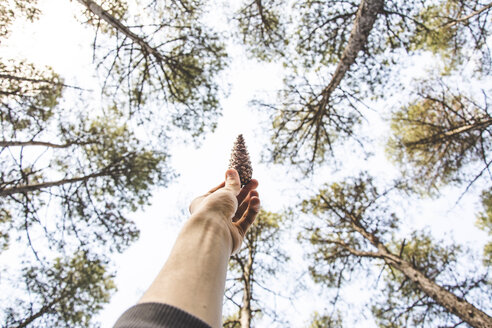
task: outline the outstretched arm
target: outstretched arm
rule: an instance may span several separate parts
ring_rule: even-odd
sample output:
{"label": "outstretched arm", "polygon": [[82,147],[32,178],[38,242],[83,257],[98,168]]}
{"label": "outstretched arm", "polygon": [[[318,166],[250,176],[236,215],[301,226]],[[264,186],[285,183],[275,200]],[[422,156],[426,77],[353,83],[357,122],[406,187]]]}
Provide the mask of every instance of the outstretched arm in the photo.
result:
{"label": "outstretched arm", "polygon": [[157,302],[175,306],[201,319],[213,327],[221,327],[222,315],[222,303],[225,285],[227,266],[231,254],[239,249],[245,234],[249,227],[253,223],[260,208],[260,202],[256,188],[258,183],[255,179],[241,189],[238,173],[232,169],[226,171],[226,181],[206,194],[195,199],[190,206],[191,217],[184,225],[179,235],[167,261],[159,274],[138,303]]}

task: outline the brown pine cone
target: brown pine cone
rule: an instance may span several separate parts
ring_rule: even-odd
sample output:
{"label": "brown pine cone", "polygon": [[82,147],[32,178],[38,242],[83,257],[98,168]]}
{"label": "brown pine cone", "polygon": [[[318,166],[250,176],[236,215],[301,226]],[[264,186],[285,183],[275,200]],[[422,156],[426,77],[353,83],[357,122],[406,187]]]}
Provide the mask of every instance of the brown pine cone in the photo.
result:
{"label": "brown pine cone", "polygon": [[230,168],[236,169],[239,175],[242,186],[246,185],[251,180],[253,172],[250,159],[249,154],[247,150],[243,136],[239,134],[234,144],[232,151],[230,160],[229,167]]}

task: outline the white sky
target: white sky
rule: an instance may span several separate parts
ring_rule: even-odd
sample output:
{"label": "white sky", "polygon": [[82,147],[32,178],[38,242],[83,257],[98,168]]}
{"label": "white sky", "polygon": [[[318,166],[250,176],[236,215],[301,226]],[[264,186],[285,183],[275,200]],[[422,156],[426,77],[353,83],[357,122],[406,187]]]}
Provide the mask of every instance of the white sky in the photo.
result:
{"label": "white sky", "polygon": [[[100,315],[103,327],[110,327],[124,310],[134,304],[155,276],[167,257],[191,199],[220,183],[228,163],[230,149],[238,133],[243,133],[254,165],[254,177],[260,181],[259,192],[264,210],[279,211],[288,206],[295,204],[298,194],[308,189],[316,190],[315,185],[345,175],[352,170],[356,172],[365,168],[383,176],[392,174],[395,170],[388,165],[381,150],[367,162],[362,162],[351,154],[344,164],[344,170],[336,174],[329,168],[323,168],[313,177],[308,177],[300,185],[294,181],[295,171],[289,172],[282,166],[275,167],[260,164],[260,155],[268,139],[267,118],[248,107],[248,103],[256,93],[276,90],[282,86],[282,70],[279,64],[257,64],[244,58],[238,49],[234,49],[232,63],[226,75],[232,85],[230,95],[221,102],[224,110],[215,133],[208,135],[200,148],[196,149],[191,145],[176,144],[171,147],[173,168],[181,175],[167,189],[158,191],[153,198],[153,205],[141,213],[136,213],[134,217],[141,230],[141,238],[123,254],[113,254],[118,274],[117,279],[118,291]],[[90,89],[100,84],[94,77],[91,43],[93,39],[93,30],[84,28],[73,16],[81,8],[75,1],[61,0],[39,0],[44,15],[35,24],[16,24],[11,38],[2,46],[2,56],[6,58],[25,58],[36,64],[50,66],[65,78],[66,83]],[[476,199],[466,196],[457,208],[452,206],[460,192],[450,189],[446,197],[433,201],[415,201],[414,212],[409,217],[409,230],[430,225],[436,237],[453,238],[458,241],[480,248],[485,240],[485,234],[473,226]],[[280,299],[279,306],[289,314],[295,313],[292,319],[293,327],[301,327],[306,324],[313,310],[321,310],[328,304],[318,295],[319,287],[301,293],[294,305]],[[296,261],[302,261],[302,254],[294,235],[293,240],[288,246],[293,257],[292,270],[299,269]],[[357,284],[345,293],[360,296],[366,286]],[[377,143],[384,144],[384,126],[379,125]],[[367,321],[362,326],[371,328],[374,324]]]}

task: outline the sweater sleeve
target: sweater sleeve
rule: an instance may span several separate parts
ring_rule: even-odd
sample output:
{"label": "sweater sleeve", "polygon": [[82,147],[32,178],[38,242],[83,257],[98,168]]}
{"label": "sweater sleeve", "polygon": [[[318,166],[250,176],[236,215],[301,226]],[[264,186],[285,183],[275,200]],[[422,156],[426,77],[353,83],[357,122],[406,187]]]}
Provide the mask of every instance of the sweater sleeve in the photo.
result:
{"label": "sweater sleeve", "polygon": [[200,319],[180,309],[170,305],[159,303],[142,303],[132,307],[122,314],[115,324],[113,328],[194,328],[211,328],[209,325]]}

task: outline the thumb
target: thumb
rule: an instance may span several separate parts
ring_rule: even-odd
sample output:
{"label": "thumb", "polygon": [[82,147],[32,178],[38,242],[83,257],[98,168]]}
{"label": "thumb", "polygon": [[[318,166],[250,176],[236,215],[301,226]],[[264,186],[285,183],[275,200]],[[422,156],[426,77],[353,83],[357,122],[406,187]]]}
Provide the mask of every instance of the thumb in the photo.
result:
{"label": "thumb", "polygon": [[239,175],[237,171],[234,169],[229,169],[226,171],[225,188],[225,189],[229,189],[231,191],[237,196],[239,193],[241,188]]}

